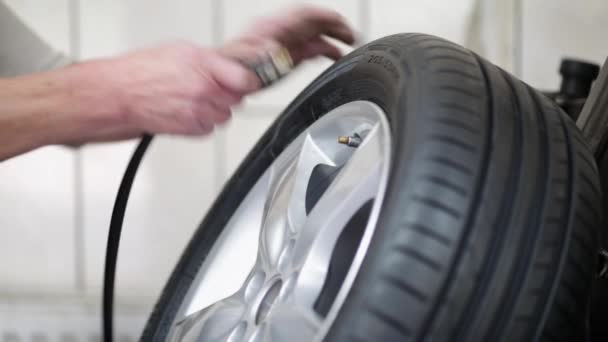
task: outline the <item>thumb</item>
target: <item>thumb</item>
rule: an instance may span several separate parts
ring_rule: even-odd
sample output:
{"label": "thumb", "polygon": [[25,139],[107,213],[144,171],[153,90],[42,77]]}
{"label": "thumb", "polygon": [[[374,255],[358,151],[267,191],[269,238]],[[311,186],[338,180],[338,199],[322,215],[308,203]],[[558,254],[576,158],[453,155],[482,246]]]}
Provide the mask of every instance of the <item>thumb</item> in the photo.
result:
{"label": "thumb", "polygon": [[255,73],[239,62],[235,58],[234,60],[223,56],[214,54],[204,61],[205,65],[205,69],[212,78],[216,82],[221,86],[231,91],[241,94],[245,94],[253,92],[257,90],[261,87],[261,84]]}

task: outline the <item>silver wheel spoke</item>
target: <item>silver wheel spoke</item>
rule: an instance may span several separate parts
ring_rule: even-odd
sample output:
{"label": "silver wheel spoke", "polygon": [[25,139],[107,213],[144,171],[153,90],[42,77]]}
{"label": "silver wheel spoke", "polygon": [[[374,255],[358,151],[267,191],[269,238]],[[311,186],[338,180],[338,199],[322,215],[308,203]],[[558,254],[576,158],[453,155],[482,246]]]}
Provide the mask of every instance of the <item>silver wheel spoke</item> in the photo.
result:
{"label": "silver wheel spoke", "polygon": [[[259,249],[257,243],[252,244],[251,241],[257,242],[259,238],[263,216],[264,202],[272,182],[273,175],[269,172],[263,175],[244,200],[242,205],[235,213],[227,228],[230,233],[222,236],[217,242],[210,254],[209,261],[199,271],[184,299],[185,303],[176,316],[176,321],[180,321],[191,314],[199,311],[222,299],[230,296],[238,291],[243,290],[243,282],[248,283],[247,278],[252,275],[251,269],[255,264]],[[221,258],[216,256],[221,253]],[[225,270],[230,270],[229,275]]]}
{"label": "silver wheel spoke", "polygon": [[[276,158],[247,194],[229,219],[197,273],[174,319],[168,341],[255,342],[306,342],[322,340],[342,305],[364,257],[376,224],[387,183],[390,158],[390,129],[384,113],[380,107],[368,101],[355,101],[338,107],[317,119],[291,142]],[[332,267],[338,274],[328,288],[339,293],[322,302],[331,306],[320,309],[314,306],[327,278],[335,247],[341,253],[353,257],[350,265]],[[342,232],[349,235],[349,242],[342,244]],[[364,217],[359,214],[364,206],[370,215]],[[273,139],[265,154],[275,147]]]}
{"label": "silver wheel spoke", "polygon": [[302,226],[307,216],[305,205],[306,192],[310,178],[314,168],[319,164],[327,164],[335,167],[334,162],[319,145],[312,134],[308,133],[306,137],[297,161],[293,191],[289,200],[288,211],[288,223],[293,233],[297,232]]}
{"label": "silver wheel spoke", "polygon": [[260,234],[258,263],[266,271],[273,269],[277,262],[285,240],[289,233],[287,213],[288,202],[293,188],[294,179],[293,174],[295,169],[291,166],[283,178],[276,180],[277,184],[275,185],[274,190],[269,193],[263,222]]}
{"label": "silver wheel spoke", "polygon": [[266,338],[265,341],[278,342],[284,341],[297,342],[308,342],[312,341],[322,322],[320,317],[311,310],[308,310],[300,306],[290,305],[287,303],[283,303],[276,306],[271,313],[264,324],[261,328]]}
{"label": "silver wheel spoke", "polygon": [[378,127],[374,127],[343,168],[312,210],[295,245],[292,267],[301,271],[294,292],[299,303],[312,306],[317,297],[326,277],[333,248],[344,227],[353,216],[365,203],[374,198],[378,188],[382,166],[382,148],[378,133]]}
{"label": "silver wheel spoke", "polygon": [[[308,181],[315,166],[322,163],[333,165],[333,161],[329,158],[317,144],[312,135],[306,134],[303,139],[297,157],[287,166],[281,165],[282,170],[273,167],[274,182],[266,200],[265,214],[260,237],[259,261],[265,270],[276,269],[282,254],[289,243],[289,239],[300,229],[306,219],[305,198]],[[277,176],[282,173],[282,177]]]}
{"label": "silver wheel spoke", "polygon": [[204,341],[208,341],[212,342],[217,341],[226,341],[230,338],[239,337],[241,336],[234,336],[240,334],[243,329],[240,324],[242,317],[245,313],[245,305],[239,297],[233,296],[220,301],[200,311],[194,313],[185,318],[183,321],[177,324],[177,334],[182,336],[173,340],[187,342]]}

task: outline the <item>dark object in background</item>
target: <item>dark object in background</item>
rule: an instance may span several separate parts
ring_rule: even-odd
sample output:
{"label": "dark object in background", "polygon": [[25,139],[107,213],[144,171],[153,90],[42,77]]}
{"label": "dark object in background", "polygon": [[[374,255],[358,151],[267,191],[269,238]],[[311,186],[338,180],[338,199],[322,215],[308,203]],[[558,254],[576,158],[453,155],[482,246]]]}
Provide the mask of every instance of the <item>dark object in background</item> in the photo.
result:
{"label": "dark object in background", "polygon": [[563,78],[560,90],[560,93],[564,94],[570,97],[586,97],[589,93],[593,81],[597,78],[599,71],[599,66],[595,64],[585,62],[571,59],[564,59],[561,64],[560,69],[560,73]]}
{"label": "dark object in background", "polygon": [[[544,92],[544,94],[552,99],[576,122],[592,152],[599,171],[601,185],[604,195],[608,190],[608,134],[606,134],[606,115],[608,115],[608,69],[602,69],[601,74],[599,65],[575,59],[563,59],[558,72],[563,76],[559,92]],[[608,279],[605,273],[608,266],[608,237],[604,218],[600,232],[600,251],[592,251],[598,254],[598,273],[593,280],[590,298],[590,310],[588,319],[589,333],[587,340],[591,342],[602,341],[608,341],[608,326],[604,323],[608,313]],[[607,201],[603,200],[603,207],[604,213],[608,212]],[[608,68],[608,60],[603,67]]]}
{"label": "dark object in background", "polygon": [[[608,84],[608,59],[607,59],[586,99],[585,104],[578,118],[577,124],[593,153],[599,172],[603,195],[607,193],[608,189]],[[608,268],[608,236],[605,223],[605,214],[608,210],[608,202],[603,198],[603,214],[604,218],[600,232],[600,243],[601,249],[598,254],[599,262],[598,273],[593,282],[591,297],[591,310],[589,314],[590,336],[590,342],[603,341],[608,341],[608,326],[604,323],[608,315],[608,279],[606,272]]]}
{"label": "dark object in background", "polygon": [[599,66],[595,64],[573,59],[563,59],[560,66],[559,71],[562,76],[562,82],[559,92],[549,92],[544,94],[551,98],[565,111],[566,111],[573,120],[577,119],[589,93],[593,82],[597,78],[599,71]]}

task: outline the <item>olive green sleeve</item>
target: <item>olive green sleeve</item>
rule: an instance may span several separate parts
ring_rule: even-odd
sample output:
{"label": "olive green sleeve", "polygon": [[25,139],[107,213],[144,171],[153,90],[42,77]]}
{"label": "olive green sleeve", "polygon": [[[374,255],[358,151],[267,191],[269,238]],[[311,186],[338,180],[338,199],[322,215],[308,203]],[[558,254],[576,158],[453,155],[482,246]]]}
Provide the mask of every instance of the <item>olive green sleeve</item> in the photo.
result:
{"label": "olive green sleeve", "polygon": [[21,20],[17,16],[7,5],[0,1],[0,77],[8,77],[54,69],[71,63],[71,59],[54,49],[45,42]]}

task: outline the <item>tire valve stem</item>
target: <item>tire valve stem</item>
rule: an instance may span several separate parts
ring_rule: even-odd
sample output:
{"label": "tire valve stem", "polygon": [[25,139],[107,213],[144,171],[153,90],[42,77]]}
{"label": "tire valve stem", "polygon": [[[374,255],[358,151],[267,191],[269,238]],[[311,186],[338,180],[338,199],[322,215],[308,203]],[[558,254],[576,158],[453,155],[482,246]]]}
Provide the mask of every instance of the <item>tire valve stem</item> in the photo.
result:
{"label": "tire valve stem", "polygon": [[361,137],[357,134],[356,133],[352,136],[342,136],[338,137],[338,143],[346,145],[350,147],[354,147],[354,148],[358,147],[361,143],[362,141]]}

